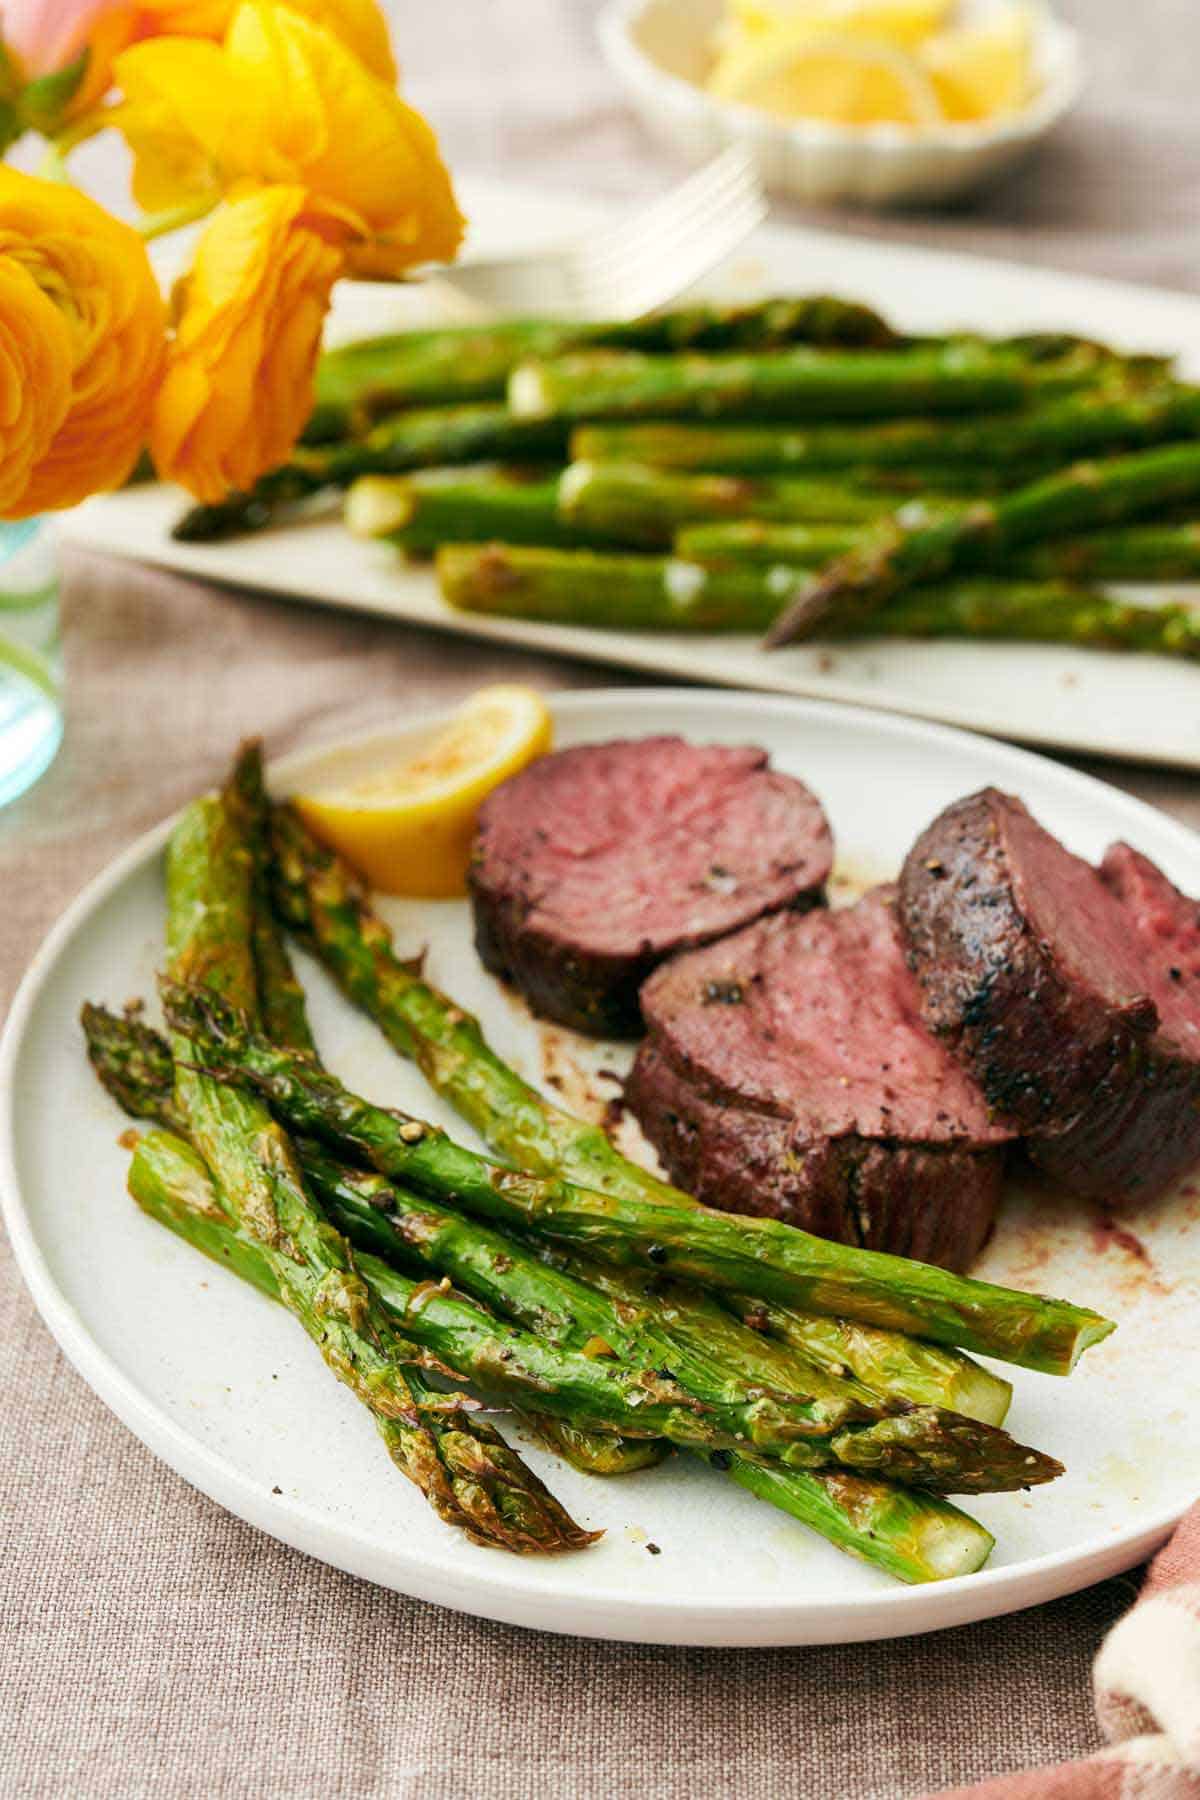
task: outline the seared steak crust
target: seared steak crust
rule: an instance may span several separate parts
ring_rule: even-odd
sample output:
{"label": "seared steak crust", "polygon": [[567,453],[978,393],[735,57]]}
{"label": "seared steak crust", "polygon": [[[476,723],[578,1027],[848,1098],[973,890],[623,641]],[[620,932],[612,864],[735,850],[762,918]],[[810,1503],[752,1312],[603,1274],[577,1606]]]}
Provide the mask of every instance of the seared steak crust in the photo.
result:
{"label": "seared steak crust", "polygon": [[1075,1193],[1106,1200],[1158,1193],[1200,1157],[1200,1058],[1178,1035],[1182,1005],[1169,1017],[1152,952],[1165,894],[1156,888],[1157,911],[1146,904],[1146,868],[1169,891],[1179,934],[1194,930],[1197,909],[1142,858],[1141,885],[1128,878],[1130,851],[1113,851],[1100,872],[1066,850],[1014,798],[988,788],[947,808],[915,843],[900,877],[898,914],[908,960],[921,988],[925,1018],[979,1083],[993,1110],[1025,1131],[1032,1157]]}
{"label": "seared steak crust", "polygon": [[771,911],[812,906],[821,898],[833,855],[829,827],[819,803],[802,783],[769,768],[766,753],[752,747],[695,746],[675,736],[574,747],[545,757],[497,788],[481,808],[469,875],[477,948],[486,968],[515,985],[536,1013],[597,1036],[627,1036],[639,1033],[638,987],[664,957],[722,936]]}
{"label": "seared steak crust", "polygon": [[954,1144],[915,1144],[872,1139],[855,1134],[806,1140],[795,1121],[725,1097],[709,1097],[675,1068],[652,1037],[640,1047],[626,1087],[626,1100],[673,1182],[706,1204],[745,1214],[775,1217],[820,1236],[966,1271],[980,1252],[992,1226],[1003,1177],[1003,1152]]}
{"label": "seared steak crust", "polygon": [[638,1051],[625,1099],[674,1180],[710,1205],[781,1218],[827,1237],[965,1269],[979,1250],[991,1225],[1002,1177],[1003,1147],[1013,1133],[991,1120],[976,1087],[922,1024],[919,995],[900,950],[889,890],[877,890],[851,909],[764,919],[734,936],[665,964],[645,986],[641,1003],[651,1035]]}

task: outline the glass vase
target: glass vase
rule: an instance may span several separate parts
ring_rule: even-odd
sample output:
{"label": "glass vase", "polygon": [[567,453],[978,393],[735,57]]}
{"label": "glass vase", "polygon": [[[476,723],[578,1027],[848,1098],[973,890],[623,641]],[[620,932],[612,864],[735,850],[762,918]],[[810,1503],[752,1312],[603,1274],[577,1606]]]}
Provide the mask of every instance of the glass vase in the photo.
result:
{"label": "glass vase", "polygon": [[57,548],[52,528],[45,519],[0,522],[0,807],[8,804],[35,782],[53,760],[63,736],[62,669],[59,633],[59,578]]}

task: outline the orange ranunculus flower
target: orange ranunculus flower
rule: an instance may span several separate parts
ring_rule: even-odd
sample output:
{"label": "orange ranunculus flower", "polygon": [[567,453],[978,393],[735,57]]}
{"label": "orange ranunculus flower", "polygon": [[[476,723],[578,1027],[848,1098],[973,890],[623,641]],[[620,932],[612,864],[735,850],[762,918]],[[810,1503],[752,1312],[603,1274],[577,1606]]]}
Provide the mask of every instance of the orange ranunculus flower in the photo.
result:
{"label": "orange ranunculus flower", "polygon": [[[128,475],[143,442],[164,353],[165,307],[142,242],[136,233],[75,190],[0,167],[0,262],[10,294],[22,296],[21,305],[4,319],[4,337],[31,358],[30,334],[45,333],[39,373],[33,367],[16,395],[27,415],[24,427],[4,402],[0,375],[0,440],[8,450],[10,433],[25,446],[24,479],[18,487],[15,466],[0,475],[3,510],[11,517],[72,505],[91,493],[119,485]],[[52,368],[60,361],[65,330],[67,403],[58,409]],[[61,411],[47,442],[37,419],[48,406]],[[32,305],[31,288],[51,307]]]}
{"label": "orange ranunculus flower", "polygon": [[284,461],[311,409],[314,368],[332,284],[343,271],[349,226],[336,212],[319,206],[302,186],[272,186],[241,192],[220,205],[199,240],[193,268],[177,290],[178,318],[152,420],[150,447],[159,474],[184,484],[201,502],[216,501],[232,489],[248,489],[260,474]]}
{"label": "orange ranunculus flower", "polygon": [[[280,0],[284,4],[327,29],[347,47],[365,67],[382,80],[394,85],[397,73],[386,20],[375,0]],[[177,36],[223,40],[239,0],[142,0],[138,37]]]}
{"label": "orange ranunculus flower", "polygon": [[235,11],[223,47],[182,38],[161,38],[133,46],[117,58],[115,73],[125,98],[112,115],[135,153],[134,193],[153,211],[214,197],[239,182],[301,185],[320,201],[353,216],[363,227],[349,256],[348,271],[394,276],[416,262],[452,258],[464,228],[434,135],[426,123],[323,25],[274,0],[248,0]]}
{"label": "orange ranunculus flower", "polygon": [[[9,0],[0,10],[0,40],[20,79],[28,81],[65,72],[87,56],[78,84],[65,100],[54,127],[93,109],[109,90],[115,56],[130,43],[166,35],[221,41],[228,29],[239,0]],[[393,85],[397,74],[386,21],[375,0],[280,0],[328,29],[378,78]]]}
{"label": "orange ranunculus flower", "polygon": [[45,454],[69,407],[71,390],[71,342],[65,318],[23,267],[0,252],[0,518],[14,516],[33,469]]}

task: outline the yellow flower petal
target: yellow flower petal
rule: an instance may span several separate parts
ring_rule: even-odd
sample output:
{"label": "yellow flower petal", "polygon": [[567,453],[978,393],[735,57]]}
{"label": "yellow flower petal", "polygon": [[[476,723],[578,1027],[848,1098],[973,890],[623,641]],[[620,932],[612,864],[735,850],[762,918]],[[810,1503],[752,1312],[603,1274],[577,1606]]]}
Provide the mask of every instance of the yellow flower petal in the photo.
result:
{"label": "yellow flower petal", "polygon": [[409,262],[453,257],[464,227],[433,131],[392,89],[370,75],[331,33],[285,6],[250,0],[235,13],[225,45],[233,65],[254,80],[269,109],[276,148],[292,162],[296,175],[318,195],[351,208],[393,244],[407,247]]}
{"label": "yellow flower petal", "polygon": [[313,372],[331,288],[344,266],[345,221],[320,209],[302,186],[274,186],[242,193],[217,209],[200,239],[193,268],[182,289],[180,316],[154,412],[150,447],[159,473],[183,483],[199,500],[214,501],[232,489],[248,489],[260,474],[284,460],[311,409]]}
{"label": "yellow flower petal", "polygon": [[223,47],[183,38],[160,38],[135,45],[117,57],[115,69],[125,100],[111,115],[135,154],[134,190],[141,204],[154,212],[220,193],[237,183],[303,185],[321,202],[344,209],[369,227],[368,239],[355,252],[354,269],[391,276],[419,261],[451,259],[461,239],[463,224],[433,133],[423,119],[359,61],[331,31],[286,5],[255,0],[236,9]]}

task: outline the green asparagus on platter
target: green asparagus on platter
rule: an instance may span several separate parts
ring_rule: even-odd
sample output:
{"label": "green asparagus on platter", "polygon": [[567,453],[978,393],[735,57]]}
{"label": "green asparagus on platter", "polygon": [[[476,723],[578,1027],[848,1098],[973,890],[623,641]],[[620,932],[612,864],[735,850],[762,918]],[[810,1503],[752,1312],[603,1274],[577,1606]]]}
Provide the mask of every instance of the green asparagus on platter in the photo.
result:
{"label": "green asparagus on platter", "polygon": [[653,356],[634,351],[592,350],[517,365],[508,381],[508,406],[517,417],[555,417],[581,423],[592,420],[696,418],[875,419],[1013,409],[1038,396],[1074,391],[1096,377],[1091,358],[1068,358],[1044,365],[1031,364],[1014,354],[964,343],[910,350],[841,352],[802,348],[755,354]]}
{"label": "green asparagus on platter", "polygon": [[[1182,522],[1149,525],[1133,523],[1011,550],[988,572],[999,578],[1033,581],[1090,580],[1132,583],[1186,582],[1200,579],[1200,523]],[[727,522],[709,522],[684,526],[675,534],[674,549],[678,558],[722,570],[744,563],[812,568],[849,553],[863,543],[870,527],[794,525],[750,518]]]}
{"label": "green asparagus on platter", "polygon": [[595,424],[578,427],[571,436],[570,455],[574,460],[644,464],[686,472],[779,473],[803,469],[815,472],[835,471],[921,470],[932,485],[966,465],[1009,470],[1091,454],[1116,452],[1195,435],[1200,428],[1200,390],[1174,383],[1134,384],[1123,382],[1039,402],[1014,412],[967,421],[920,419],[854,426],[695,421]]}
{"label": "green asparagus on platter", "polygon": [[877,612],[888,599],[910,587],[961,572],[992,568],[1008,554],[1058,537],[1129,520],[1163,506],[1200,501],[1200,443],[1194,442],[1168,445],[1102,461],[1079,464],[1035,484],[992,500],[934,514],[917,502],[899,511],[888,526],[811,578],[766,635],[766,646],[775,648],[813,635],[855,625]]}
{"label": "green asparagus on platter", "polygon": [[[810,561],[818,561],[817,542],[844,535],[811,527],[774,528],[793,546],[793,561],[757,560],[763,542],[757,526],[689,531],[680,540],[699,549],[696,559],[617,555],[500,545],[447,545],[437,553],[436,566],[443,598],[458,610],[604,629],[710,633],[766,631],[810,577],[794,548],[798,541]],[[900,593],[872,613],[832,624],[820,635],[833,641],[869,637],[931,639],[940,637],[1055,643],[1098,649],[1146,652],[1191,659],[1200,654],[1200,610],[1184,603],[1134,604],[1101,588],[1063,579],[1036,580],[997,575],[937,581]],[[729,548],[753,550],[755,560],[730,560]],[[724,556],[709,549],[715,540],[726,546]],[[736,542],[715,534],[737,532]]]}
{"label": "green asparagus on platter", "polygon": [[384,421],[363,436],[317,448],[297,447],[290,463],[262,477],[250,493],[233,493],[219,502],[191,507],[174,526],[171,534],[178,542],[217,542],[289,518],[297,505],[328,489],[343,489],[364,476],[405,474],[422,469],[494,461],[525,465],[565,458],[567,427],[554,420],[517,420],[500,404],[406,412]]}
{"label": "green asparagus on platter", "polygon": [[407,553],[422,554],[453,542],[496,542],[561,547],[669,548],[677,528],[698,520],[748,518],[868,523],[889,517],[904,497],[887,485],[858,488],[848,483],[676,474],[648,468],[576,463],[561,471],[488,465],[426,470],[402,477],[367,476],[353,484],[346,499],[345,522],[355,536],[387,539]]}
{"label": "green asparagus on platter", "polygon": [[[896,510],[901,498],[885,484],[878,485],[761,477],[678,473],[632,464],[573,462],[561,475],[558,487],[558,511],[566,524],[592,543],[610,543],[638,549],[669,549],[678,528],[700,521],[719,519],[762,519],[826,526],[843,523],[867,524],[884,519]],[[936,507],[940,497],[925,492],[925,503]],[[475,541],[486,540],[487,532],[475,532]],[[944,497],[943,504],[954,505],[953,497]]]}

